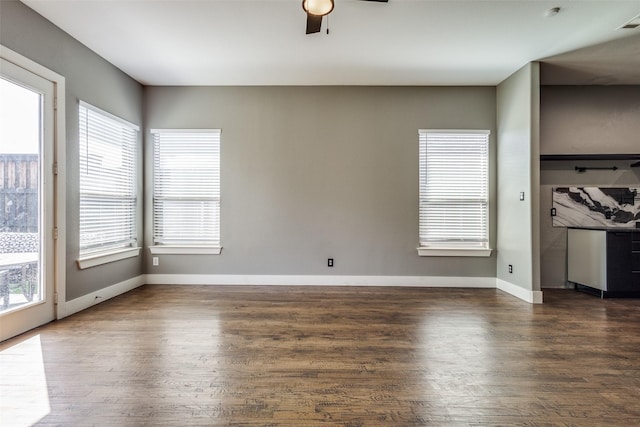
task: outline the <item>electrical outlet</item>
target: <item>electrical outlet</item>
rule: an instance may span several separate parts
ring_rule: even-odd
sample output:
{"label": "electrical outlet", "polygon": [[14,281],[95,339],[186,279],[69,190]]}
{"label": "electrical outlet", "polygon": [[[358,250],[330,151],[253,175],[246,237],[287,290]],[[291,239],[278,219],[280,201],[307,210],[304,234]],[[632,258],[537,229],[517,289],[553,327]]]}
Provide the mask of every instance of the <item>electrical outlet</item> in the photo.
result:
{"label": "electrical outlet", "polygon": [[556,208],[551,208],[551,216],[556,216],[557,214]]}
{"label": "electrical outlet", "polygon": [[509,273],[513,273],[513,267],[510,263],[510,265],[508,265],[508,271]]}
{"label": "electrical outlet", "polygon": [[333,267],[334,265],[334,259],[332,258],[328,258],[328,264],[327,262],[328,267]]}
{"label": "electrical outlet", "polygon": [[152,258],[152,262],[153,266],[159,266],[159,257],[156,256]]}
{"label": "electrical outlet", "polygon": [[525,199],[525,192],[520,192],[519,196],[519,200],[522,201],[526,200]]}

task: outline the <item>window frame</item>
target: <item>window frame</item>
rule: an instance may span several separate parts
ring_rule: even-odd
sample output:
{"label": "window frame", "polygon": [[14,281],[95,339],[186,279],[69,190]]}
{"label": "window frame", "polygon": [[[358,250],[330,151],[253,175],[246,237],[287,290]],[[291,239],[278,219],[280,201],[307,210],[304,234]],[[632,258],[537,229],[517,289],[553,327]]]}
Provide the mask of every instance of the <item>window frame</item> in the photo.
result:
{"label": "window frame", "polygon": [[[221,241],[221,223],[220,219],[221,207],[220,167],[221,159],[221,129],[150,129],[153,151],[153,178],[152,201],[152,233],[153,245],[149,247],[150,253],[156,255],[161,254],[188,255],[220,255],[222,250]],[[162,193],[162,187],[156,184],[162,179],[159,175],[160,154],[157,146],[162,143],[161,135],[188,138],[190,134],[196,134],[209,135],[212,141],[216,145],[211,148],[212,153],[207,153],[213,157],[214,163],[209,173],[214,183],[211,190],[214,194],[206,195],[191,193],[191,197],[173,197]],[[213,214],[214,222],[212,226],[213,235],[208,239],[199,241],[186,238],[182,241],[173,241],[176,237],[168,237],[164,238],[159,236],[159,227],[157,222],[159,217],[159,207],[156,201],[175,202],[184,201],[189,199],[204,203],[213,202]]]}
{"label": "window frame", "polygon": [[[419,129],[418,133],[419,139],[419,225],[419,244],[417,249],[419,256],[426,256],[487,257],[491,255],[490,241],[490,210],[489,206],[490,196],[489,164],[490,160],[490,130],[446,129]],[[422,234],[423,229],[428,228],[427,215],[425,211],[427,191],[428,134],[435,135],[439,134],[480,135],[486,135],[485,145],[486,154],[484,158],[485,164],[480,166],[481,174],[485,174],[484,189],[484,198],[481,194],[475,200],[480,203],[484,202],[484,211],[480,216],[484,215],[484,230],[480,229],[486,237],[482,240],[476,241],[471,240],[467,241],[457,239],[438,241],[429,241]],[[438,203],[444,203],[448,200],[455,204],[462,205],[459,200],[454,197],[448,199],[441,199]]]}
{"label": "window frame", "polygon": [[[99,199],[101,197],[105,200],[122,200],[131,205],[129,212],[130,219],[129,238],[92,247],[84,247],[79,240],[79,255],[77,260],[78,268],[84,269],[107,263],[138,256],[142,248],[138,244],[138,207],[139,203],[138,186],[138,170],[139,166],[138,151],[138,138],[140,127],[84,101],[80,100],[78,109],[79,147],[86,146],[91,143],[88,133],[90,124],[90,115],[98,115],[99,120],[114,126],[109,130],[123,135],[116,143],[121,149],[128,152],[129,168],[121,169],[129,184],[126,192],[115,194],[109,194],[109,188],[104,188],[102,193],[94,193],[93,197]],[[91,181],[83,182],[82,162],[89,162],[88,154],[83,156],[81,149],[79,155],[80,172],[79,181],[79,197],[81,206],[87,190],[101,190],[94,188],[82,189]],[[79,239],[83,236],[83,219],[82,208],[79,214]],[[81,129],[84,124],[87,128]]]}

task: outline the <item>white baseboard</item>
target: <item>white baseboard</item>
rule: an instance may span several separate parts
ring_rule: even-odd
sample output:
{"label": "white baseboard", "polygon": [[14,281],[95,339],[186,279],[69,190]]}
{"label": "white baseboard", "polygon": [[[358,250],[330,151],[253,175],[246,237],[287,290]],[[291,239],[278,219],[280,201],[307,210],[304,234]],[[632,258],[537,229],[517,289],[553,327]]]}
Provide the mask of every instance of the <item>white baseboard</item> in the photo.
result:
{"label": "white baseboard", "polygon": [[308,275],[223,275],[173,274],[146,274],[146,284],[174,284],[197,285],[289,285],[312,286],[375,286],[418,287],[449,287],[472,288],[496,288],[495,277],[460,277],[438,276],[368,276]]}
{"label": "white baseboard", "polygon": [[511,283],[498,278],[496,278],[496,285],[497,289],[501,290],[527,302],[535,304],[539,304],[543,303],[543,291],[531,291]]}
{"label": "white baseboard", "polygon": [[529,291],[511,283],[492,277],[461,277],[439,276],[340,276],[324,275],[320,276],[308,275],[240,275],[176,274],[147,274],[135,277],[58,305],[58,319],[71,315],[97,304],[146,284],[219,285],[264,285],[335,286],[372,286],[466,288],[497,288],[529,303],[543,303],[543,291]]}
{"label": "white baseboard", "polygon": [[118,283],[67,302],[60,302],[58,305],[57,314],[57,318],[60,319],[78,312],[97,304],[141,286],[145,284],[145,275],[140,275],[133,278]]}

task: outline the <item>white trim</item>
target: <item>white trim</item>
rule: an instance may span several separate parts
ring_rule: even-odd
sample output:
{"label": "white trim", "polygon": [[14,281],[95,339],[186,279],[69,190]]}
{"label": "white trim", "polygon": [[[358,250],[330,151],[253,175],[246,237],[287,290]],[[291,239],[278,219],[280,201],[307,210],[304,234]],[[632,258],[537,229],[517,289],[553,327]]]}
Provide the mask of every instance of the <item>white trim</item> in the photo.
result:
{"label": "white trim", "polygon": [[190,246],[168,245],[158,245],[156,246],[150,246],[149,249],[150,253],[154,255],[162,254],[183,255],[217,255],[221,254],[222,247],[212,246]]}
{"label": "white trim", "polygon": [[448,133],[467,134],[465,133],[474,134],[483,134],[490,135],[492,131],[485,129],[474,130],[472,129],[419,129],[418,131],[419,135],[430,133],[437,133],[444,134]]}
{"label": "white trim", "polygon": [[518,286],[494,277],[425,276],[333,276],[325,275],[321,276],[305,275],[249,275],[183,274],[146,274],[146,284],[193,285],[250,285],[289,286],[293,285],[304,286],[374,286],[407,287],[454,288],[496,288],[522,300],[531,303],[539,304],[543,302],[543,291],[528,291]]}
{"label": "white trim", "polygon": [[79,100],[79,106],[81,106],[105,116],[119,123],[136,131],[136,132],[140,131],[140,127],[137,125],[115,115],[99,108],[82,100]]}
{"label": "white trim", "polygon": [[496,278],[496,285],[497,289],[501,290],[529,303],[538,304],[543,304],[543,291],[531,291],[511,283],[498,278]]}
{"label": "white trim", "polygon": [[542,291],[527,291],[513,284],[491,277],[459,277],[437,276],[326,276],[296,275],[226,275],[172,274],[147,274],[135,277],[83,296],[67,302],[60,301],[58,314],[60,319],[78,312],[97,304],[146,284],[193,285],[269,285],[273,286],[282,285],[333,286],[376,286],[452,288],[497,288],[525,301],[532,303],[542,303]]}
{"label": "white trim", "polygon": [[0,57],[1,57],[23,68],[28,67],[29,71],[55,83],[64,82],[65,77],[22,55],[0,44]]}
{"label": "white trim", "polygon": [[[45,300],[36,301],[28,302],[21,304],[11,308],[8,308],[0,312],[0,319],[4,316],[13,314],[22,310],[24,310],[40,305],[46,304],[48,302]],[[20,331],[16,334],[12,334],[7,338],[10,338],[21,333]],[[3,336],[0,335],[0,341],[4,340]]]}
{"label": "white trim", "polygon": [[221,134],[221,129],[197,129],[191,128],[193,129],[150,129],[150,133],[154,134],[159,133],[213,133],[219,135]]}
{"label": "white trim", "polygon": [[443,287],[466,288],[496,288],[495,277],[460,277],[438,276],[358,276],[308,275],[241,275],[209,274],[146,274],[146,284],[223,285],[280,285],[289,286],[293,285],[308,286],[379,286],[402,287]]}
{"label": "white trim", "polygon": [[479,248],[439,248],[417,247],[418,255],[422,257],[427,256],[454,257],[487,257],[491,256],[492,249]]}
{"label": "white trim", "polygon": [[63,309],[59,311],[59,319],[71,315],[129,291],[141,286],[145,284],[145,275],[140,275],[133,278],[115,284],[75,299],[67,302],[60,302],[59,305]]}
{"label": "white trim", "polygon": [[57,301],[65,301],[66,297],[66,178],[66,94],[65,77],[59,76],[60,80],[54,80],[57,106],[56,110],[54,111],[56,124],[55,158],[57,163],[57,174],[54,178],[55,194],[55,198],[54,202],[56,213],[56,217],[57,239],[53,242],[56,246],[54,266],[55,270],[55,281],[54,298],[56,318],[61,318],[60,313],[60,305]]}
{"label": "white trim", "polygon": [[77,264],[79,269],[85,269],[96,266],[125,259],[139,256],[142,247],[134,247],[132,248],[125,248],[107,252],[103,252],[84,256],[81,258],[77,259]]}

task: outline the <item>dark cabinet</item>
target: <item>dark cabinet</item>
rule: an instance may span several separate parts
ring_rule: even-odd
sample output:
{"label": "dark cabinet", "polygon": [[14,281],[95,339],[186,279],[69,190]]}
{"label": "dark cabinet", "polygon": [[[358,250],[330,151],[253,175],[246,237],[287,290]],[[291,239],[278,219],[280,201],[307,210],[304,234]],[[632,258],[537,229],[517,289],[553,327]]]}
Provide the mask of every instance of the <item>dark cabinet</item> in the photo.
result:
{"label": "dark cabinet", "polygon": [[636,287],[640,287],[640,229],[639,231],[631,233],[632,237],[631,248],[631,278]]}
{"label": "dark cabinet", "polygon": [[635,233],[629,232],[623,232],[607,231],[607,248],[606,252],[607,258],[607,291],[612,292],[627,292],[640,291],[638,280],[640,275],[633,273],[634,255],[632,238]]}

